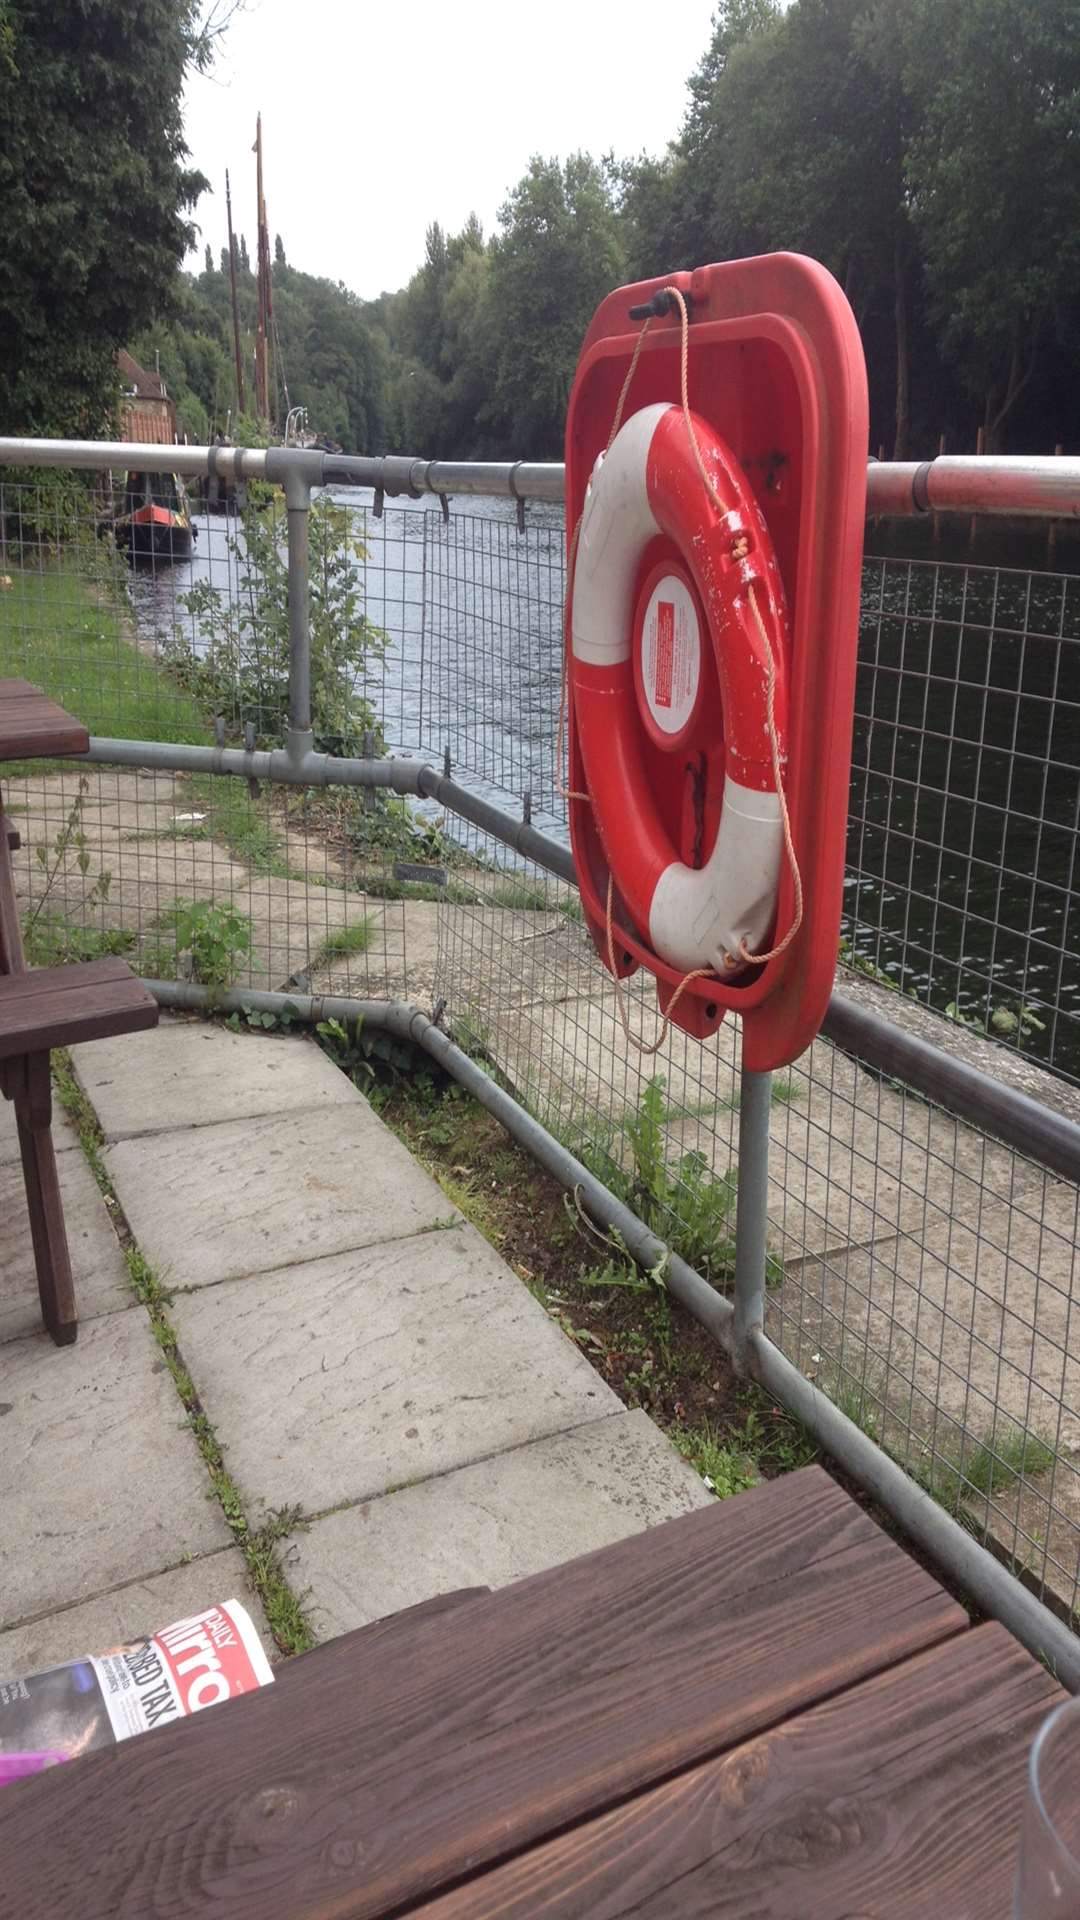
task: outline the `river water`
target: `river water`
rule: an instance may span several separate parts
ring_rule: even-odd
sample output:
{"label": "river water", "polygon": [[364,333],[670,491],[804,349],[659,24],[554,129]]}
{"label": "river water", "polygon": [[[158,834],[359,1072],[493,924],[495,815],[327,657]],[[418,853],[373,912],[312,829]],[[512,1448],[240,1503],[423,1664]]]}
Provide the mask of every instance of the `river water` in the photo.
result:
{"label": "river water", "polygon": [[[1080,1078],[1080,902],[1076,892],[1080,788],[1080,578],[937,560],[868,559],[865,565],[846,886],[847,938],[861,960],[918,997],[981,1025],[1020,1022],[1025,1050]],[[456,776],[514,811],[528,790],[536,824],[565,841],[565,811],[553,788],[553,764],[560,682],[563,525],[561,509],[529,505],[523,537],[511,502],[461,499],[445,519],[438,500],[394,501],[377,518],[370,490],[343,489],[334,496],[349,511],[367,618],[391,637],[378,685],[370,688],[391,749],[449,752]],[[238,592],[233,522],[201,515],[192,563],[132,577],[136,621],[147,640],[192,633],[179,599],[195,580],[209,580],[222,595]]]}

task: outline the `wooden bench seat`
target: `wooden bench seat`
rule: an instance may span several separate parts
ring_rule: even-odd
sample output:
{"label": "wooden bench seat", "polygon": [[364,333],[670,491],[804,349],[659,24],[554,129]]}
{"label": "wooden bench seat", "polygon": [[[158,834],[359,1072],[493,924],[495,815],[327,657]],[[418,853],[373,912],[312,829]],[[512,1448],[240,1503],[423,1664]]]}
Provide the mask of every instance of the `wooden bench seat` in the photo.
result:
{"label": "wooden bench seat", "polygon": [[155,1026],[159,1015],[155,1000],[120,957],[107,957],[97,961],[39,969],[0,977],[0,1061],[16,1056]]}
{"label": "wooden bench seat", "polygon": [[[159,1018],[156,1003],[119,956],[72,966],[27,970],[22,936],[20,904],[11,855],[21,842],[0,797],[0,1093],[14,1103],[43,1320],[56,1344],[69,1344],[78,1336],[74,1291],[51,1129],[50,1049],[153,1027]],[[84,725],[26,679],[0,677],[0,766],[11,760],[86,754],[90,737]]]}
{"label": "wooden bench seat", "polygon": [[61,1346],[76,1340],[78,1327],[73,1282],[51,1129],[52,1103],[50,1049],[156,1026],[158,1005],[121,958],[111,956],[95,962],[27,971],[21,969],[22,954],[16,926],[11,940],[11,910],[0,912],[0,948],[9,948],[3,957],[15,959],[17,970],[0,974],[0,1092],[14,1103],[43,1321],[53,1340]]}

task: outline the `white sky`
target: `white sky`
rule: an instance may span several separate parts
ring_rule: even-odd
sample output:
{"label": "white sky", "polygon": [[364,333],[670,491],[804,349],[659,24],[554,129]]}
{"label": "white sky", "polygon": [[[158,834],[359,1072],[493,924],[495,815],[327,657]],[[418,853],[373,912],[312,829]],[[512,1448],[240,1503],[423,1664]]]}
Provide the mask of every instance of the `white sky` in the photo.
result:
{"label": "white sky", "polygon": [[193,162],[213,183],[194,215],[216,258],[226,241],[224,173],[231,172],[234,224],[254,254],[255,161],[251,152],[257,109],[263,116],[264,180],[270,235],[280,232],[291,264],[342,282],[366,298],[403,285],[422,260],[426,227],[434,218],[455,232],[473,209],[491,233],[499,207],[535,153],[563,158],[573,150],[660,153],[679,130],[686,103],[686,80],[708,46],[714,0],[671,0],[650,15],[631,0],[399,0],[250,0],[233,21],[210,76],[194,76],[185,99],[185,127]]}

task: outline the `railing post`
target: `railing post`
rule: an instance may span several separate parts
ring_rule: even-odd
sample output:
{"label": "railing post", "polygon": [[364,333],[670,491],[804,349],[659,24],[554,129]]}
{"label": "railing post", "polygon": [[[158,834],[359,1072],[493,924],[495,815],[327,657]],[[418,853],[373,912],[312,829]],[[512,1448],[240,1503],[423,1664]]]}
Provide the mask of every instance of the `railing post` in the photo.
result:
{"label": "railing post", "polygon": [[766,1267],[767,1193],[772,1075],[767,1072],[753,1072],[743,1067],[741,1074],[737,1209],[736,1221],[734,1359],[738,1371],[749,1371],[748,1353],[751,1336],[763,1328]]}
{"label": "railing post", "polygon": [[288,552],[288,607],[290,646],[289,683],[289,723],[285,749],[292,756],[300,756],[312,750],[309,550],[311,487],[305,474],[291,469],[285,479]]}

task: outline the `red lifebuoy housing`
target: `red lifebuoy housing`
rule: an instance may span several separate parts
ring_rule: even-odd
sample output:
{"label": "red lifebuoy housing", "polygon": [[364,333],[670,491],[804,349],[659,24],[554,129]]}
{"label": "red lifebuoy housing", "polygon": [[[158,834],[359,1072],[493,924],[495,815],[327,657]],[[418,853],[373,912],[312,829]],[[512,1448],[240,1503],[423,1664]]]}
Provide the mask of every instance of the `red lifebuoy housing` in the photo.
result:
{"label": "red lifebuoy housing", "polygon": [[[790,253],[699,268],[613,291],[597,310],[582,347],[566,420],[566,509],[572,580],[566,639],[569,822],[583,914],[599,953],[618,978],[645,966],[655,976],[661,1009],[691,1034],[706,1038],[732,1009],[742,1016],[744,1065],[758,1071],[790,1063],[818,1031],[833,986],[840,931],[869,430],[865,367],[857,325],[840,287],[820,264]],[[771,663],[773,725],[767,715]]]}
{"label": "red lifebuoy housing", "polygon": [[[621,897],[655,952],[674,968],[740,972],[773,929],[783,849],[780,779],[785,757],[788,636],[782,586],[767,526],[731,451],[705,421],[660,402],[632,415],[597,462],[585,498],[573,576],[569,673],[577,736],[595,823]],[[643,737],[681,763],[675,778],[694,779],[694,743],[709,735],[723,736],[724,756],[718,831],[709,854],[694,867],[681,858],[659,812],[641,749]],[[656,558],[656,543],[664,535],[675,550]],[[712,484],[705,490],[695,451]],[[703,817],[707,793],[697,801]]]}

